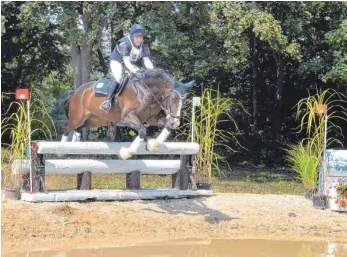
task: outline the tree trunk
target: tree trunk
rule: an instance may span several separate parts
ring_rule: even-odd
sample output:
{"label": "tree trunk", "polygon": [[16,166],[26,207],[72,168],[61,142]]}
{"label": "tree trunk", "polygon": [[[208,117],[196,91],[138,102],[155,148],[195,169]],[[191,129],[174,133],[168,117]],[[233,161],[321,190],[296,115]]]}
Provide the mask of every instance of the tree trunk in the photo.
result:
{"label": "tree trunk", "polygon": [[91,63],[92,47],[86,42],[85,41],[82,50],[81,58],[82,64],[82,84],[90,81],[91,67]]}
{"label": "tree trunk", "polygon": [[70,51],[72,60],[72,64],[74,79],[74,88],[77,89],[82,83],[82,75],[81,77],[82,71],[81,55],[80,48],[76,42],[72,42],[71,45],[71,49]]}
{"label": "tree trunk", "polygon": [[273,55],[276,62],[277,70],[277,76],[276,87],[277,89],[275,95],[275,105],[272,114],[272,141],[277,143],[278,139],[278,135],[279,137],[282,122],[281,117],[282,105],[282,101],[284,82],[284,69],[283,60],[281,56],[273,50]]}
{"label": "tree trunk", "polygon": [[83,16],[82,16],[84,32],[83,45],[81,53],[82,69],[82,83],[85,83],[90,81],[91,68],[92,56],[92,42],[90,39],[91,28],[90,13],[91,12],[90,7],[90,3],[86,2],[84,2],[83,7]]}
{"label": "tree trunk", "polygon": [[258,79],[259,81],[258,74],[258,62],[257,57],[258,59],[257,44],[257,39],[253,32],[251,32],[251,40],[252,61],[252,66],[253,74],[252,72],[253,86],[252,95],[253,111],[252,115],[253,121],[253,129],[256,130],[258,126],[258,121],[257,123],[258,115]]}
{"label": "tree trunk", "polygon": [[97,54],[100,64],[102,67],[103,72],[104,76],[107,76],[108,70],[107,65],[104,59],[102,52],[100,48],[97,49]]}

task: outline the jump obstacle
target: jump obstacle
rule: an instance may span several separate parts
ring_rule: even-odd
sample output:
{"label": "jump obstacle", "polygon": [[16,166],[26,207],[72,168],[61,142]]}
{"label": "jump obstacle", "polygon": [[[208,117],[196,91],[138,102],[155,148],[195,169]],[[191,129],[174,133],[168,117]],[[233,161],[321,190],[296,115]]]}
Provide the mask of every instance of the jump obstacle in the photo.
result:
{"label": "jump obstacle", "polygon": [[[319,190],[322,194],[322,195],[326,197],[326,206],[329,210],[341,212],[347,212],[347,208],[343,208],[335,202],[337,197],[336,185],[340,182],[337,181],[342,180],[347,184],[347,150],[337,149],[326,149],[326,164],[322,163],[319,173],[319,179],[318,186]],[[322,199],[318,199],[318,201]]]}
{"label": "jump obstacle", "polygon": [[[212,196],[212,190],[200,190],[193,188],[195,183],[193,177],[195,172],[194,161],[194,155],[198,153],[200,149],[199,144],[191,142],[164,142],[157,151],[149,152],[146,149],[146,143],[142,142],[136,155],[180,155],[180,159],[172,160],[134,159],[126,160],[62,159],[44,159],[46,155],[91,155],[116,155],[122,147],[129,147],[131,143],[101,142],[57,142],[39,141],[32,153],[32,161],[31,165],[33,182],[33,193],[22,192],[21,200],[34,202],[53,201],[74,201],[97,200],[126,200],[191,197],[204,196]],[[115,174],[118,173],[126,174],[126,190],[91,190],[91,173]],[[56,191],[47,191],[45,184],[45,174],[77,174],[77,183],[76,190]],[[141,174],[152,175],[172,175],[172,189],[140,189],[140,180]],[[29,173],[29,165],[21,165],[21,172],[25,174]],[[18,164],[14,163],[13,170],[18,170]]]}

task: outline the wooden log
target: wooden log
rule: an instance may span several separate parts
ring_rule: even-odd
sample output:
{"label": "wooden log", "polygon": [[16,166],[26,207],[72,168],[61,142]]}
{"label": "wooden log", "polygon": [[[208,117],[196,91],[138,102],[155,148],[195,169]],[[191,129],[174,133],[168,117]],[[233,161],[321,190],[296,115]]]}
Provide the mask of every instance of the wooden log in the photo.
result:
{"label": "wooden log", "polygon": [[105,174],[116,173],[130,173],[137,170],[142,174],[173,174],[177,172],[180,168],[180,160],[99,160],[81,159],[75,160],[71,159],[67,160],[57,160],[46,160],[45,165],[45,170],[46,174],[77,174],[85,171],[89,171],[93,173],[101,173]]}
{"label": "wooden log", "polygon": [[[123,142],[119,143],[115,142],[55,142],[41,141],[37,143],[38,145],[38,153],[43,154],[88,154],[111,155],[118,154],[122,147],[130,147],[131,142]],[[171,154],[175,155],[188,154],[186,155],[196,154],[200,151],[200,147],[198,143],[181,142],[167,142],[163,143],[157,151],[149,152],[146,148],[146,142],[142,142],[138,151],[137,155],[142,155],[146,154],[155,155]]]}
{"label": "wooden log", "polygon": [[179,175],[179,186],[180,190],[188,190],[189,188],[190,180],[190,176],[189,172],[188,163],[190,156],[185,155],[181,155],[181,157],[180,162],[181,160]]}
{"label": "wooden log", "polygon": [[176,172],[178,173],[172,174],[172,188],[175,189],[179,189],[180,187],[180,172]]}
{"label": "wooden log", "polygon": [[121,200],[119,201],[130,200],[138,200],[161,199],[174,199],[190,197],[208,197],[213,195],[212,190],[190,190],[168,189],[144,189],[140,190],[125,191],[121,190],[88,190],[84,191],[70,190],[54,190],[50,191],[46,194],[42,193],[33,194],[22,192],[22,200],[32,202],[53,202],[76,201],[84,201],[92,199],[94,200],[103,201],[111,200],[114,201]]}
{"label": "wooden log", "polygon": [[136,190],[140,189],[140,172],[138,171],[133,171],[133,172],[126,174],[126,189],[131,190]]}
{"label": "wooden log", "polygon": [[77,190],[91,190],[91,186],[92,174],[90,171],[85,171],[82,173],[77,174]]}
{"label": "wooden log", "polygon": [[193,183],[195,187],[195,182],[191,180],[193,180],[193,172],[195,172],[194,165],[194,156],[192,156],[182,155],[180,159],[180,170],[176,173],[172,175],[172,188],[180,189],[182,190],[193,189],[193,185],[192,185]]}

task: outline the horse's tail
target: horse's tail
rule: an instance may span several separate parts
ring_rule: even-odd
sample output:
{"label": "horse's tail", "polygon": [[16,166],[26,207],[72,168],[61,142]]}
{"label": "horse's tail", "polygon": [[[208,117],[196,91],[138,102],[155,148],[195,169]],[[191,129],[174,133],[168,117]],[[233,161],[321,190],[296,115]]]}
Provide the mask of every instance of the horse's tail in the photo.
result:
{"label": "horse's tail", "polygon": [[68,118],[69,104],[72,96],[75,92],[75,90],[67,90],[69,91],[65,91],[60,99],[58,103],[59,107],[64,109],[66,115]]}

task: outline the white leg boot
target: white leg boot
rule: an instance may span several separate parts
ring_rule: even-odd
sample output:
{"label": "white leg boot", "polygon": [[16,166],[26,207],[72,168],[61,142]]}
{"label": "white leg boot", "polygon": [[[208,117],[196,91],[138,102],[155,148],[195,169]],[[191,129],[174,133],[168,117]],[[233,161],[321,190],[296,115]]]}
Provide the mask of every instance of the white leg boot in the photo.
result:
{"label": "white leg boot", "polygon": [[140,146],[141,142],[145,141],[142,139],[138,136],[137,136],[129,148],[123,147],[120,150],[119,155],[120,159],[124,160],[130,158],[135,154],[136,154],[138,149]]}
{"label": "white leg boot", "polygon": [[63,134],[61,141],[62,142],[68,142],[68,136],[64,136]]}
{"label": "white leg boot", "polygon": [[74,131],[72,139],[72,142],[80,142],[81,137],[81,133],[79,133],[75,131]]}
{"label": "white leg boot", "polygon": [[164,143],[166,139],[167,139],[170,134],[170,131],[168,129],[164,128],[160,134],[156,139],[150,139],[147,144],[147,147],[148,151],[154,151],[158,149],[162,143]]}

